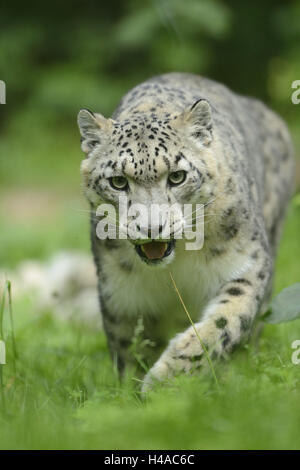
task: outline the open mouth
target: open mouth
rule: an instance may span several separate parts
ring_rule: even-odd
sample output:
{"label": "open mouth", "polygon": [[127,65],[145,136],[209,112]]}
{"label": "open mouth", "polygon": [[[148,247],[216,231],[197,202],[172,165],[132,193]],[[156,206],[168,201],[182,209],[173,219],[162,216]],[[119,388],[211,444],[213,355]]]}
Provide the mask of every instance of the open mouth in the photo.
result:
{"label": "open mouth", "polygon": [[156,263],[160,262],[171,254],[174,249],[175,244],[175,240],[165,241],[158,241],[152,240],[143,244],[135,245],[135,248],[137,252],[142,259],[149,264]]}

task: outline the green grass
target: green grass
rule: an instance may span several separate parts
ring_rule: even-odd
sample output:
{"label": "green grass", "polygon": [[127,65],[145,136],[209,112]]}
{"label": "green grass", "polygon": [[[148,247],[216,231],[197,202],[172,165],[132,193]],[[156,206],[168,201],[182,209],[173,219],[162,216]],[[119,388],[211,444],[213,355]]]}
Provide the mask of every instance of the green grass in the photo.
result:
{"label": "green grass", "polygon": [[[109,356],[103,333],[64,323],[50,314],[41,316],[34,311],[32,298],[13,299],[16,344],[18,352],[15,374],[13,366],[11,334],[8,311],[6,307],[4,329],[7,348],[7,365],[3,366],[5,406],[0,413],[0,448],[7,449],[300,449],[299,425],[300,407],[300,365],[294,365],[291,360],[292,353],[291,342],[300,338],[300,321],[287,324],[266,326],[258,347],[247,346],[235,354],[229,362],[216,364],[216,372],[220,386],[219,392],[210,373],[192,377],[178,377],[167,387],[158,387],[144,402],[140,398],[135,377],[129,374],[121,385]],[[289,213],[278,258],[275,288],[276,292],[300,279],[300,248],[299,244],[300,208],[292,207]],[[25,257],[31,253],[38,236],[40,247],[47,245],[57,228],[51,223],[34,236],[36,225],[31,226],[32,242],[29,228],[23,253]],[[79,231],[82,225],[82,215],[72,215],[70,225],[64,228],[63,240],[67,240],[68,235]],[[52,249],[60,244],[57,239]],[[78,247],[86,244],[80,241]],[[10,250],[15,245],[11,241]]]}

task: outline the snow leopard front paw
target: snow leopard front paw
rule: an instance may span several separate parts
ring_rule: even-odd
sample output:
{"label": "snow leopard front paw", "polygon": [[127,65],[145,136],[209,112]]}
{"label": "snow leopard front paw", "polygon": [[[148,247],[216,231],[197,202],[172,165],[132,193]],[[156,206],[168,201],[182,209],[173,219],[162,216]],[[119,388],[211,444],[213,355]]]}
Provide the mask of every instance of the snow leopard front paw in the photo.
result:
{"label": "snow leopard front paw", "polygon": [[183,333],[174,338],[167,349],[148,372],[144,379],[142,387],[142,393],[144,394],[153,388],[155,382],[165,382],[181,372],[188,373],[192,373],[201,367],[203,356],[203,351],[193,328],[191,327]]}
{"label": "snow leopard front paw", "polygon": [[173,376],[172,372],[169,367],[168,362],[165,362],[161,357],[149,371],[146,375],[143,381],[142,388],[141,390],[143,395],[145,394],[152,389],[156,382],[160,382],[164,381]]}

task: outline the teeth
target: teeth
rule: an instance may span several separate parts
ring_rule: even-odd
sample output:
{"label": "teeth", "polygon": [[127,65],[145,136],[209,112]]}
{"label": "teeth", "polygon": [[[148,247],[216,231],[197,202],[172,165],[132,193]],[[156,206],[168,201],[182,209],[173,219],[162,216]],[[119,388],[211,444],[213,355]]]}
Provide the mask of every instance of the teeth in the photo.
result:
{"label": "teeth", "polygon": [[148,259],[154,260],[155,259],[162,259],[164,255],[166,252],[168,246],[166,242],[159,242],[153,241],[150,243],[144,244],[141,248],[142,251]]}

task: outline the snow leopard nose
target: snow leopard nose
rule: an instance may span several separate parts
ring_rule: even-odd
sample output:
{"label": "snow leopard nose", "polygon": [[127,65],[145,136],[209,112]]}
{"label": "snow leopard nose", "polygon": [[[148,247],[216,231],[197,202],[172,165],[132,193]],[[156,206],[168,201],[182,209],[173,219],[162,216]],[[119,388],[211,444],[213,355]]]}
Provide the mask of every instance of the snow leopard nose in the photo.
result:
{"label": "snow leopard nose", "polygon": [[137,224],[137,229],[140,233],[142,237],[149,238],[156,237],[161,235],[164,228],[165,228],[166,222],[166,221],[162,224],[158,225],[154,225],[150,227],[149,226],[145,227],[146,226],[141,226]]}

